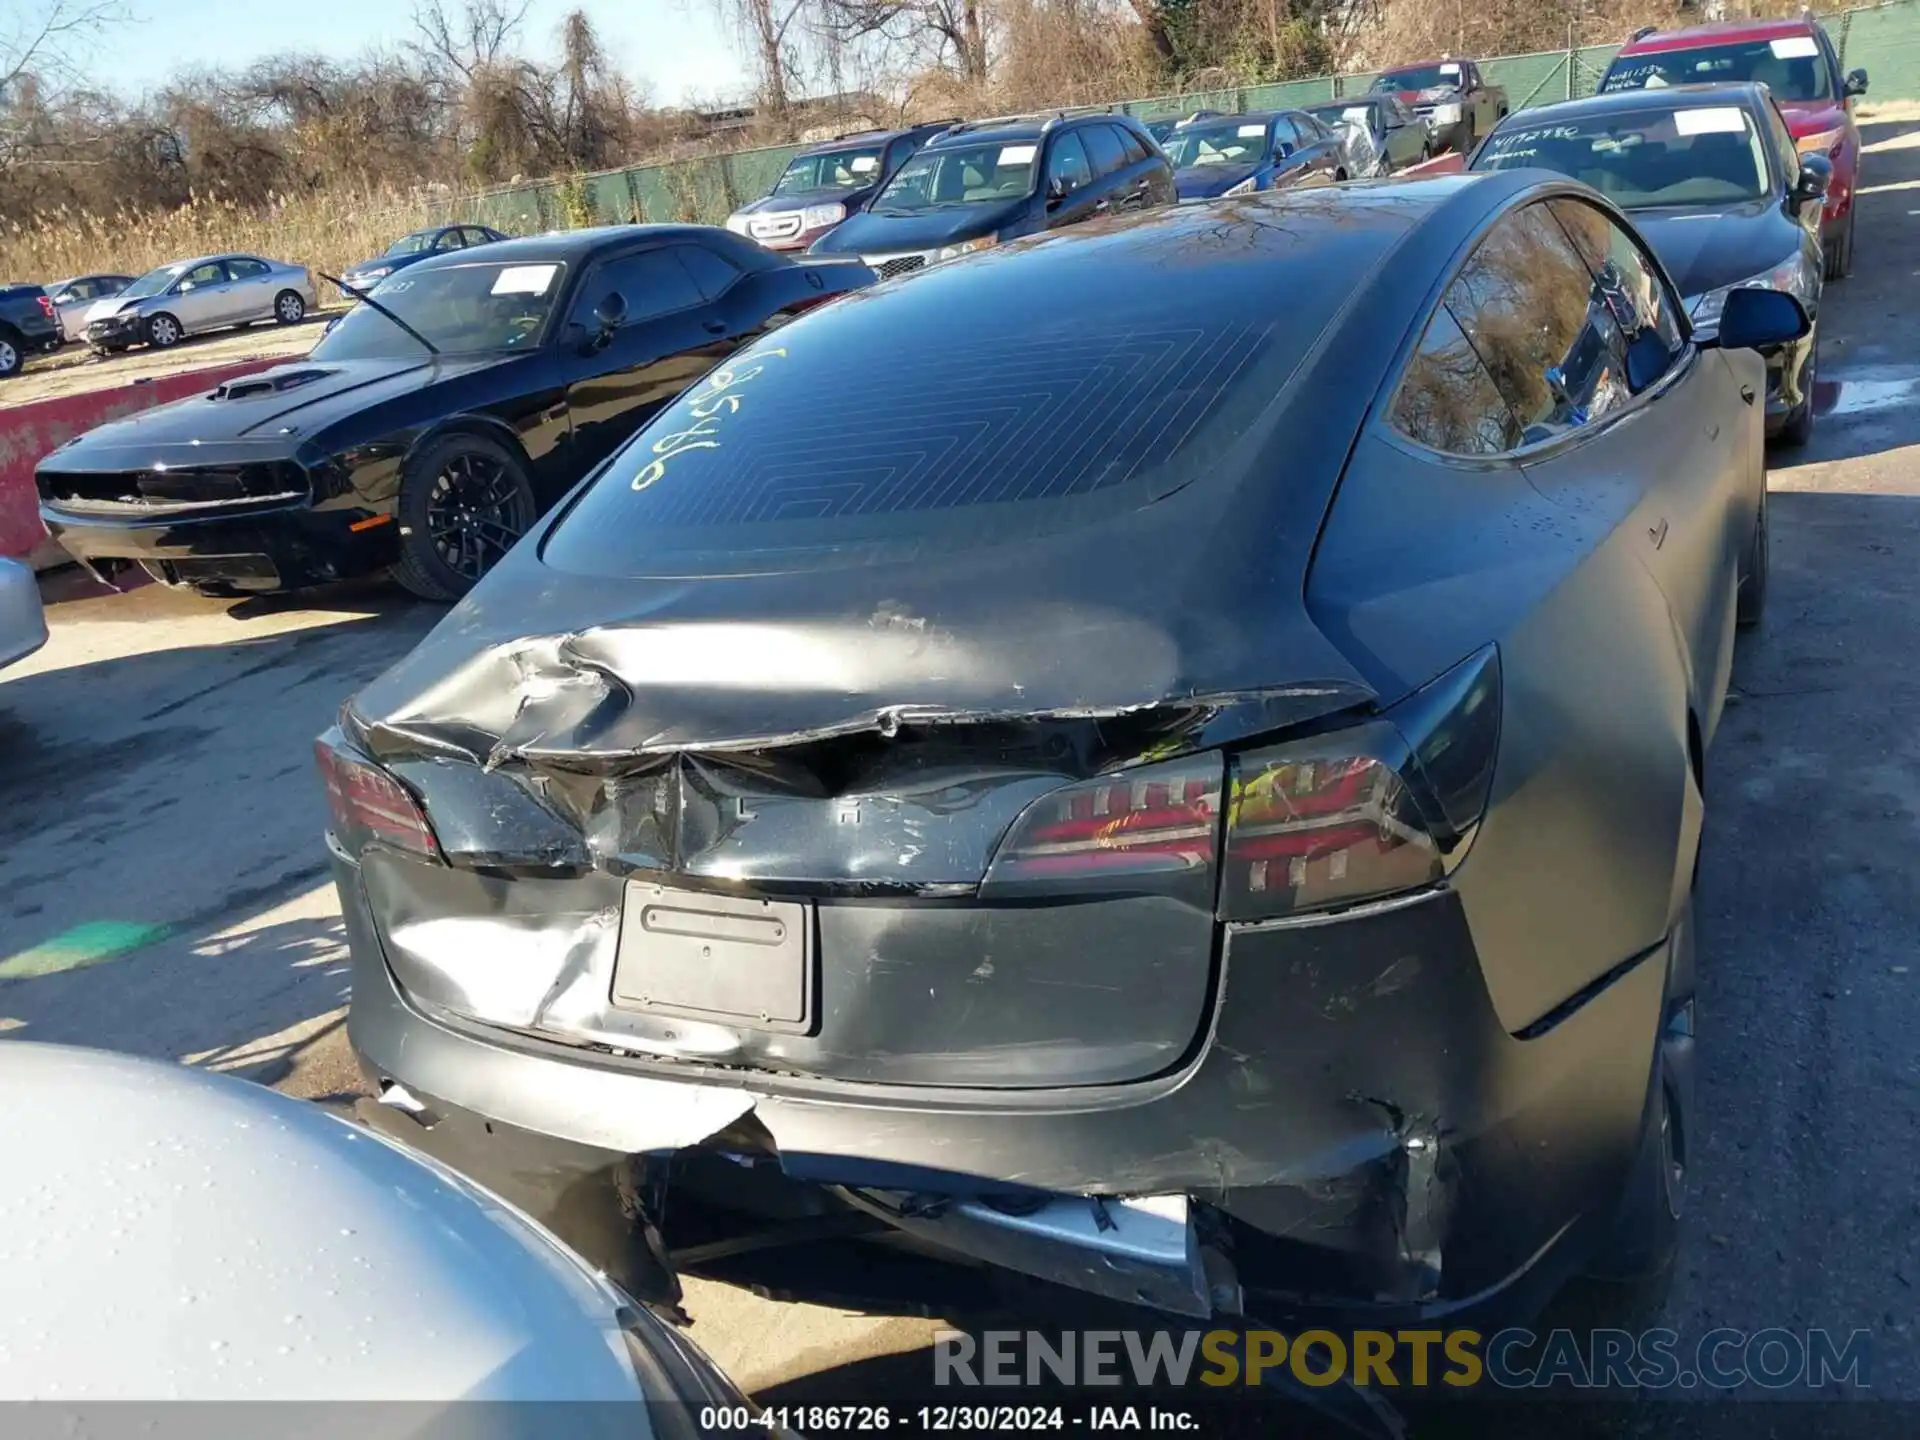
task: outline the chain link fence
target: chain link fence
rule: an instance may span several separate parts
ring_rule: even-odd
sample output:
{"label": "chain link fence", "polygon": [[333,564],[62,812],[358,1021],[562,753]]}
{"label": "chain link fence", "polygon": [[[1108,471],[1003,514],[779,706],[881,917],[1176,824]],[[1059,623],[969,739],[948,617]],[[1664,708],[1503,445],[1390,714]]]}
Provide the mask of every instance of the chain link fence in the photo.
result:
{"label": "chain link fence", "polygon": [[[515,234],[588,225],[680,221],[719,223],[744,201],[766,194],[799,147],[783,146],[548,180],[432,202],[433,222],[477,221]],[[1920,100],[1920,0],[1895,0],[1872,7],[1847,10],[1825,18],[1846,69],[1868,68],[1875,100]],[[1177,93],[1082,109],[1118,111],[1146,120],[1203,109],[1238,112],[1299,107],[1365,92],[1378,72],[1330,75],[1273,84]],[[1483,59],[1480,67],[1491,82],[1504,87],[1514,110],[1590,96],[1619,46],[1591,45],[1568,49]]]}

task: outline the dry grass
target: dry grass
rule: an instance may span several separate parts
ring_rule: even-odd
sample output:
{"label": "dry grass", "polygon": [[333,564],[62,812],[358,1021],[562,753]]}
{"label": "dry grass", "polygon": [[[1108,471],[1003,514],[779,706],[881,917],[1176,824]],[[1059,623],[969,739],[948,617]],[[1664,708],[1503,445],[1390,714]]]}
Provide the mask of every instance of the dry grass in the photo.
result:
{"label": "dry grass", "polygon": [[382,251],[397,235],[431,222],[426,200],[395,193],[329,193],[276,200],[264,208],[243,207],[208,197],[170,212],[97,215],[57,211],[23,224],[0,217],[0,281],[50,282],[69,275],[100,271],[136,274],[176,260],[226,250],[247,250],[330,273]]}

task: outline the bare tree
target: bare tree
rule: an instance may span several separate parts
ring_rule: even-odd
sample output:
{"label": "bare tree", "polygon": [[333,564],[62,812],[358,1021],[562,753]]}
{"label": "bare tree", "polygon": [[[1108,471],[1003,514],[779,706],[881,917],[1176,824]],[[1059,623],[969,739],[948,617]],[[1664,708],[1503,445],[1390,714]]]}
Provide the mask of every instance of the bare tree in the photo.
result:
{"label": "bare tree", "polygon": [[722,14],[736,26],[751,53],[751,61],[758,73],[759,98],[766,115],[782,133],[791,133],[794,114],[794,71],[798,63],[797,46],[805,27],[799,25],[815,0],[715,0]]}
{"label": "bare tree", "polygon": [[32,159],[51,164],[73,163],[68,144],[71,138],[55,121],[63,94],[79,82],[76,58],[89,41],[130,18],[120,0],[30,0],[17,9],[15,0],[0,6],[0,171]]}
{"label": "bare tree", "polygon": [[469,84],[478,72],[496,65],[504,59],[523,28],[532,0],[464,0],[457,12],[449,8],[449,0],[416,0],[413,18],[415,37],[407,43],[409,49],[432,69],[449,69]]}
{"label": "bare tree", "polygon": [[988,30],[981,0],[824,0],[828,27],[845,38],[883,37],[898,43],[917,37],[932,44],[936,53],[932,58],[951,67],[961,80],[974,85],[986,81],[989,68]]}

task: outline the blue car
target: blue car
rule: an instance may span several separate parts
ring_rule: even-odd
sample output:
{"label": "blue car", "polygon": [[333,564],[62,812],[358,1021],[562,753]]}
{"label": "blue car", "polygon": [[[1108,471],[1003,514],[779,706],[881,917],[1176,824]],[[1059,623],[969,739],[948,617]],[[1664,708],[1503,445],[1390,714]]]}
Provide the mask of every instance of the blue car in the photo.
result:
{"label": "blue car", "polygon": [[1178,125],[1161,145],[1175,169],[1175,185],[1181,203],[1281,188],[1348,180],[1340,138],[1309,113],[1289,110],[1190,119]]}
{"label": "blue car", "polygon": [[508,238],[505,234],[486,226],[462,223],[433,227],[412,232],[399,238],[379,257],[358,263],[345,272],[342,278],[348,286],[363,290],[370,288],[393,273],[432,256],[491,243]]}

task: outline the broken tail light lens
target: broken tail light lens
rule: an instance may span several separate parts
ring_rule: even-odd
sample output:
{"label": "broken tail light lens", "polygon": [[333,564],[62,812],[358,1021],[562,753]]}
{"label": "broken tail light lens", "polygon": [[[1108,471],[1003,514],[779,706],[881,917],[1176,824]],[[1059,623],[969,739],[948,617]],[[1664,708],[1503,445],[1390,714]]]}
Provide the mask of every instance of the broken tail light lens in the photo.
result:
{"label": "broken tail light lens", "polygon": [[433,831],[415,798],[400,782],[370,760],[349,748],[336,726],[315,741],[315,755],[325,786],[335,838],[351,854],[357,855],[371,844],[380,844],[437,861],[441,856]]}
{"label": "broken tail light lens", "polygon": [[1176,891],[1204,906],[1210,899],[1218,849],[1224,762],[1217,752],[1129,770],[1068,786],[1039,798],[1023,812],[1000,843],[982,886],[982,897],[1007,893],[1081,893],[1103,889]]}
{"label": "broken tail light lens", "polygon": [[1376,900],[1438,883],[1463,853],[1488,802],[1498,741],[1500,697],[1497,653],[1489,646],[1379,718],[1362,724],[1236,756],[1228,799],[1219,904],[1220,918],[1231,921],[1268,919]]}

